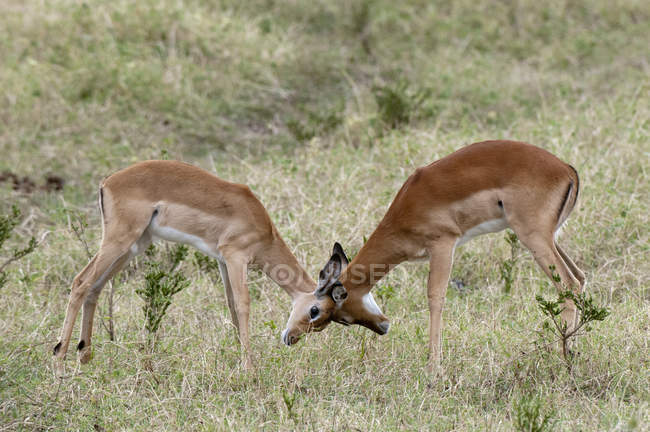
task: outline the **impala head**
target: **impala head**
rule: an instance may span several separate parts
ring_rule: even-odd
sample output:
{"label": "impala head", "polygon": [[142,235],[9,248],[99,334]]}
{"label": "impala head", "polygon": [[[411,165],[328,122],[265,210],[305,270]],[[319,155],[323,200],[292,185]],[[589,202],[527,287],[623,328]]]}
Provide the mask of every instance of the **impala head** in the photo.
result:
{"label": "impala head", "polygon": [[352,291],[348,292],[339,280],[339,276],[348,264],[348,259],[339,243],[335,243],[331,258],[320,272],[316,290],[312,293],[304,293],[294,298],[292,310],[286,328],[282,334],[282,340],[287,345],[292,345],[305,333],[322,330],[333,321],[345,325],[358,324],[366,327],[381,335],[386,334],[390,323],[381,311],[370,292],[364,293]]}

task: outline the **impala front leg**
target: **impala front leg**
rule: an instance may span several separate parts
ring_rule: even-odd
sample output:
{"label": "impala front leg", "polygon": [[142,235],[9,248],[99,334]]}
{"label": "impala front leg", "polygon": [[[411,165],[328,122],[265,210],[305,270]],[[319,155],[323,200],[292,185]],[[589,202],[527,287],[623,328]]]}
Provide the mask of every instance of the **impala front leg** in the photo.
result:
{"label": "impala front leg", "polygon": [[250,296],[246,280],[247,260],[240,258],[231,258],[226,260],[227,274],[230,283],[235,311],[230,312],[236,314],[235,324],[237,328],[240,342],[243,348],[243,364],[245,369],[251,369],[253,365],[250,348],[249,331],[249,322]]}
{"label": "impala front leg", "polygon": [[430,249],[430,270],[428,280],[428,299],[430,315],[429,336],[429,371],[433,372],[440,369],[441,355],[441,335],[442,315],[447,287],[452,265],[454,245],[455,241],[438,242]]}

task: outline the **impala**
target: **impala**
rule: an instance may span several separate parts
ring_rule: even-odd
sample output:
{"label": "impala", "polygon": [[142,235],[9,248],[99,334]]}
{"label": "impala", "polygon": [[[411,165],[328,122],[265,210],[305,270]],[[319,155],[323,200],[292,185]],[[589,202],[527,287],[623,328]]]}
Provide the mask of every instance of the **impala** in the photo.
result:
{"label": "impala", "polygon": [[[294,299],[293,308],[281,339],[288,345],[295,343],[303,333],[323,328],[332,321],[344,324],[361,324],[382,335],[388,331],[388,321],[377,306],[370,292],[374,284],[393,268],[404,261],[428,260],[430,265],[427,289],[430,316],[429,333],[430,369],[440,365],[442,311],[455,248],[479,235],[511,228],[534,256],[537,263],[559,289],[562,283],[578,294],[584,286],[584,275],[556,242],[556,234],[576,204],[580,182],[576,170],[547,151],[529,144],[509,141],[486,141],[467,146],[425,167],[419,168],[407,180],[397,194],[384,217],[350,264],[339,244],[335,244],[332,256],[320,273],[316,291],[312,294],[301,293]],[[566,301],[561,318],[569,328],[575,325],[577,307],[570,301]]]}
{"label": "impala", "polygon": [[76,317],[83,302],[83,313],[80,339],[77,346],[81,364],[90,361],[93,319],[98,297],[105,283],[124,267],[130,259],[143,251],[157,238],[191,245],[207,255],[217,259],[225,288],[228,305],[240,342],[244,349],[244,367],[252,366],[248,331],[250,298],[246,280],[246,272],[249,264],[257,265],[293,298],[315,291],[316,284],[302,268],[281,237],[263,206],[247,186],[224,181],[202,169],[176,161],[145,161],[131,166],[108,177],[100,184],[99,199],[103,233],[100,249],[73,281],[60,340],[53,350],[56,360],[62,360],[67,351]]}

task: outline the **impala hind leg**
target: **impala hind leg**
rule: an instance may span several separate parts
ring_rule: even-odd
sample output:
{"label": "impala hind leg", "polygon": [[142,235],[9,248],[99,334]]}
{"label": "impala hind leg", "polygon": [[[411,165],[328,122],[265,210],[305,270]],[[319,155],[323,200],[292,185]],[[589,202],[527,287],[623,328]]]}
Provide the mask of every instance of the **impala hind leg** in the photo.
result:
{"label": "impala hind leg", "polygon": [[[57,360],[62,360],[66,355],[75,321],[80,308],[87,296],[89,289],[94,286],[97,282],[106,277],[123,256],[128,253],[128,247],[125,248],[118,245],[110,245],[105,247],[103,246],[97,254],[91,261],[75,278],[72,285],[64,323],[60,338],[58,343],[54,348],[53,352]],[[86,344],[80,342],[81,349]]]}
{"label": "impala hind leg", "polygon": [[555,242],[555,247],[562,258],[572,273],[577,280],[581,288],[584,289],[585,279],[585,275],[576,265],[571,259],[561,248],[557,242]]}
{"label": "impala hind leg", "polygon": [[108,271],[104,274],[91,286],[88,294],[83,304],[83,308],[82,323],[79,342],[77,346],[79,353],[79,359],[82,364],[87,363],[91,358],[92,353],[91,348],[91,341],[92,337],[94,316],[98,298],[105,284],[124,268],[133,257],[142,252],[151,244],[152,238],[147,229],[137,242],[128,248],[128,252],[122,255]]}
{"label": "impala hind leg", "polygon": [[125,253],[117,259],[113,265],[93,283],[83,303],[82,323],[81,328],[79,341],[77,346],[79,361],[83,364],[87,363],[91,358],[91,347],[92,329],[97,300],[106,282],[119,272],[130,258],[130,253]]}
{"label": "impala hind leg", "polygon": [[442,315],[448,283],[451,271],[453,259],[453,254],[455,239],[449,241],[437,243],[430,249],[430,269],[428,278],[427,289],[430,316],[429,329],[429,369],[431,373],[439,369],[442,355],[441,350],[441,337]]}
{"label": "impala hind leg", "polygon": [[[74,319],[70,324],[70,317],[72,317],[73,308],[72,304],[78,297],[82,297],[83,286],[87,284],[94,274],[98,257],[97,253],[82,270],[77,274],[73,280],[70,297],[67,310],[62,333],[58,343],[53,350],[53,354],[58,357],[63,358],[67,351],[70,337],[74,323]],[[74,299],[72,293],[76,293]],[[64,335],[69,334],[67,338]]]}
{"label": "impala hind leg", "polygon": [[[122,202],[120,210],[108,204],[103,213],[108,217],[108,222],[104,224],[104,235],[100,249],[96,255],[90,262],[74,279],[72,284],[63,327],[59,341],[53,350],[56,361],[61,361],[66,355],[74,325],[79,310],[93,287],[100,287],[108,280],[110,275],[118,270],[126,256],[131,253],[131,247],[140,239],[150,223],[152,215],[151,210],[139,208],[138,203]],[[82,335],[91,333],[87,325],[92,325],[91,312],[92,301],[88,307],[85,321],[87,326],[82,329]],[[81,338],[79,345],[82,350],[90,343]],[[107,191],[105,195],[105,203],[111,203],[110,195]],[[83,354],[84,359],[88,360],[88,348]],[[119,220],[116,216],[119,211]]]}
{"label": "impala hind leg", "polygon": [[[584,291],[585,283],[585,277],[584,273],[580,270],[566,253],[562,250],[557,242],[555,242],[555,247],[558,252],[569,269],[575,278],[578,282],[579,286],[578,293],[582,293]],[[579,318],[578,314],[576,311],[574,326],[577,325]]]}
{"label": "impala hind leg", "polygon": [[[515,230],[523,244],[532,252],[535,259],[544,272],[551,280],[559,291],[564,291],[564,289],[569,289],[575,294],[581,293],[581,285],[579,281],[570,269],[555,245],[552,234],[546,235],[542,235],[538,233],[522,235]],[[564,303],[564,307],[561,316],[562,323],[564,324],[569,332],[575,327],[577,314],[576,307],[573,301],[567,299]],[[560,347],[564,349],[562,342],[560,342]]]}

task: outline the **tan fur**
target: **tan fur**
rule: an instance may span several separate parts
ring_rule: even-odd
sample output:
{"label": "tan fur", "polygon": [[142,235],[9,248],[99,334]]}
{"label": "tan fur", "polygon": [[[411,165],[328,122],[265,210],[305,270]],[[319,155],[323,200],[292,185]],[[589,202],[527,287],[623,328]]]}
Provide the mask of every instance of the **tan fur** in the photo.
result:
{"label": "tan fur", "polygon": [[[488,141],[470,145],[425,167],[419,168],[406,180],[379,225],[339,278],[349,296],[341,306],[322,304],[323,316],[329,317],[318,325],[323,328],[330,321],[339,321],[344,315],[348,322],[361,324],[376,331],[377,325],[387,318],[381,314],[369,315],[361,300],[381,277],[401,262],[420,259],[428,255],[430,263],[430,275],[428,281],[428,294],[430,314],[430,351],[432,367],[440,362],[440,331],[444,299],[457,241],[475,227],[487,222],[503,219],[506,225],[513,229],[523,244],[531,250],[536,260],[546,274],[551,276],[550,266],[554,266],[564,284],[577,292],[582,290],[584,275],[555,243],[554,233],[574,207],[578,193],[579,181],[574,169],[543,149],[524,143],[508,141]],[[287,332],[295,340],[303,332],[309,330],[300,319],[314,302],[314,295],[304,295],[295,300]],[[562,318],[571,327],[576,317],[575,306],[569,301]],[[371,271],[382,267],[384,272]]]}
{"label": "tan fur", "polygon": [[[93,318],[98,296],[105,283],[125,266],[132,257],[146,249],[152,240],[153,223],[162,228],[170,228],[200,239],[212,254],[220,258],[220,266],[231,314],[244,350],[244,365],[248,367],[251,363],[248,328],[250,299],[246,282],[246,270],[249,264],[258,265],[295,299],[300,293],[314,292],[315,283],[302,268],[282,239],[263,206],[247,186],[224,181],[202,169],[178,161],[145,161],[131,166],[108,177],[100,187],[100,201],[103,224],[103,237],[100,249],[93,259],[74,279],[60,340],[54,351],[57,359],[62,359],[67,351],[76,316],[82,303],[84,307],[80,341],[83,345],[79,359],[85,363],[90,359]],[[293,276],[290,280],[278,278],[274,270],[280,265],[290,270]]]}

